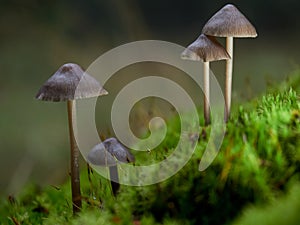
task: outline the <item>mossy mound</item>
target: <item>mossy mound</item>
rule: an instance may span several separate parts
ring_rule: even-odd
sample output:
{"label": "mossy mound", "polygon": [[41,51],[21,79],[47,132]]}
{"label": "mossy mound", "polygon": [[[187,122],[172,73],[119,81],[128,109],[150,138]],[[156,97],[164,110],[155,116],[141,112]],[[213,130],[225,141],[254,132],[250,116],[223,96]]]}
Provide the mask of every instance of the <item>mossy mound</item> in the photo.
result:
{"label": "mossy mound", "polygon": [[[290,182],[299,181],[300,163],[300,102],[296,92],[291,89],[279,94],[270,94],[255,102],[255,108],[250,111],[245,109],[241,106],[238,111],[233,114],[233,119],[228,125],[226,135],[221,150],[211,166],[203,172],[198,171],[199,162],[205,148],[205,140],[200,140],[194,155],[185,167],[178,173],[167,181],[146,187],[125,187],[119,197],[116,206],[117,211],[127,211],[139,218],[145,214],[150,214],[159,222],[168,217],[186,221],[190,224],[227,224],[240,214],[242,208],[250,204],[260,204],[270,201],[286,191],[286,187]],[[150,177],[157,174],[149,174]]]}

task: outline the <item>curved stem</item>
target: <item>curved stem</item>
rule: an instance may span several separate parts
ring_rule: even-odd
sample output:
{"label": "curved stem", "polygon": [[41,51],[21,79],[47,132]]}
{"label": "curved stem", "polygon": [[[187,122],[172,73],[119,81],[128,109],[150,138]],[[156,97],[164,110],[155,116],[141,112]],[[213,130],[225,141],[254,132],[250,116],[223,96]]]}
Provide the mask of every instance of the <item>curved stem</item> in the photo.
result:
{"label": "curved stem", "polygon": [[231,100],[232,84],[232,80],[233,62],[233,37],[227,37],[226,40],[226,49],[228,53],[231,58],[226,60],[226,72],[225,91],[225,115],[224,119],[226,123],[227,122],[230,116]]}
{"label": "curved stem", "polygon": [[210,103],[210,93],[209,71],[209,62],[204,62],[204,111],[205,125],[208,126],[206,125],[210,124],[210,107],[209,109]]}
{"label": "curved stem", "polygon": [[79,163],[79,152],[77,144],[75,138],[74,133],[74,129],[73,125],[74,119],[75,116],[73,111],[75,108],[75,101],[73,100],[68,100],[67,104],[68,112],[69,135],[70,139],[71,153],[71,184],[72,196],[73,210],[73,214],[75,214],[80,211],[82,204],[81,197],[80,184]]}

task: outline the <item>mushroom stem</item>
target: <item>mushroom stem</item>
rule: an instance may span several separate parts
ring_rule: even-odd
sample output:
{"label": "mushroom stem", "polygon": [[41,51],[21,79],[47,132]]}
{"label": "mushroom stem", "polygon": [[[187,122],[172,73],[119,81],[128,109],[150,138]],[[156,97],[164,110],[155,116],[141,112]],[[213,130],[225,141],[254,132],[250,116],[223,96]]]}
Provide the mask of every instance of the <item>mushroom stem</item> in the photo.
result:
{"label": "mushroom stem", "polygon": [[210,97],[209,78],[209,62],[204,62],[204,112],[205,124],[206,126],[210,124],[210,110],[209,105],[210,105],[209,101]]}
{"label": "mushroom stem", "polygon": [[230,116],[231,99],[232,83],[232,77],[233,59],[233,37],[226,37],[226,48],[228,55],[229,53],[230,58],[226,60],[226,72],[225,91],[225,114],[224,119],[227,123]]}
{"label": "mushroom stem", "polygon": [[73,210],[73,214],[75,214],[80,211],[82,205],[81,196],[80,185],[79,164],[79,152],[77,144],[75,139],[73,123],[75,115],[74,114],[75,104],[75,100],[67,100],[68,116],[69,132],[71,151],[71,184],[72,196]]}
{"label": "mushroom stem", "polygon": [[109,169],[110,174],[110,178],[112,190],[114,196],[116,196],[118,191],[120,187],[118,175],[118,171],[117,166],[110,166]]}

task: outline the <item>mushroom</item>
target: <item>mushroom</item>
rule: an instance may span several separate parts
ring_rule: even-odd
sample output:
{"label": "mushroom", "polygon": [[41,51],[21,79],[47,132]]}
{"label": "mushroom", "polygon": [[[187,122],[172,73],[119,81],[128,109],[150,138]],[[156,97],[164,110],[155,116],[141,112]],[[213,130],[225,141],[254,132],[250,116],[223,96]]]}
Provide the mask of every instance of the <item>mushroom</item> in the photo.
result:
{"label": "mushroom", "polygon": [[63,101],[67,101],[69,132],[71,156],[71,187],[72,191],[73,213],[79,212],[82,204],[81,203],[80,181],[79,170],[79,152],[77,144],[75,139],[74,132],[75,112],[72,111],[75,109],[75,100],[99,96],[108,94],[108,92],[101,86],[97,80],[88,74],[83,71],[79,65],[71,63],[67,63],[60,67],[54,75],[47,80],[39,90],[36,96],[36,99],[46,101],[59,102]]}
{"label": "mushroom", "polygon": [[205,125],[210,124],[210,118],[209,101],[210,97],[209,80],[209,62],[218,60],[229,59],[230,57],[226,51],[221,44],[217,42],[217,41],[214,37],[201,34],[194,42],[187,47],[181,55],[183,59],[198,61],[202,60],[204,64],[204,109]]}
{"label": "mushroom", "polygon": [[250,37],[255,38],[257,35],[256,29],[253,26],[248,20],[235,6],[231,4],[226,4],[223,8],[213,15],[203,28],[202,33],[212,36],[226,37],[226,49],[231,58],[228,58],[226,62],[226,70],[225,93],[225,122],[227,122],[229,118],[230,114],[231,100],[232,80],[233,54],[233,37],[243,38]]}
{"label": "mushroom", "polygon": [[124,163],[128,163],[136,161],[135,160],[134,156],[130,153],[128,149],[123,146],[117,139],[112,137],[105,140],[101,143],[98,144],[92,148],[87,157],[88,162],[94,165],[100,166],[109,167],[110,181],[111,181],[112,191],[114,195],[115,196],[116,196],[120,186],[119,183],[118,170],[117,166],[118,162]]}

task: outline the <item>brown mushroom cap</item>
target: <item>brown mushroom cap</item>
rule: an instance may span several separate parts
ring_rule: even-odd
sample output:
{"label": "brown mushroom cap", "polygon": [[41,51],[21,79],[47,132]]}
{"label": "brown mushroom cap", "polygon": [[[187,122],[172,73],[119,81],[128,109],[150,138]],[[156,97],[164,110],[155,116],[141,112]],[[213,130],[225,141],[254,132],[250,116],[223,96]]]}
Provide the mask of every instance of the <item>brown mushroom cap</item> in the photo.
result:
{"label": "brown mushroom cap", "polygon": [[117,163],[117,161],[123,163],[127,163],[134,162],[135,158],[128,149],[121,144],[116,138],[109,138],[98,144],[92,148],[87,157],[89,163],[100,166],[115,166]]}
{"label": "brown mushroom cap", "polygon": [[253,26],[248,20],[235,6],[231,4],[227,4],[221,9],[211,17],[211,19],[207,22],[203,28],[202,33],[213,36],[226,37],[257,37],[257,32]]}
{"label": "brown mushroom cap", "polygon": [[229,59],[230,57],[226,50],[224,48],[214,37],[201,34],[196,40],[185,49],[181,55],[182,59],[186,59],[198,61],[202,60],[205,62],[216,61],[218,60]]}
{"label": "brown mushroom cap", "polygon": [[80,66],[76,64],[72,63],[67,63],[60,67],[54,75],[47,80],[44,84],[39,90],[36,96],[36,99],[47,101],[52,101],[56,102],[70,100],[80,99],[94,97],[109,94],[100,84],[97,80],[88,74],[84,72]]}

